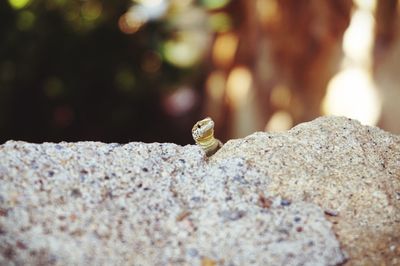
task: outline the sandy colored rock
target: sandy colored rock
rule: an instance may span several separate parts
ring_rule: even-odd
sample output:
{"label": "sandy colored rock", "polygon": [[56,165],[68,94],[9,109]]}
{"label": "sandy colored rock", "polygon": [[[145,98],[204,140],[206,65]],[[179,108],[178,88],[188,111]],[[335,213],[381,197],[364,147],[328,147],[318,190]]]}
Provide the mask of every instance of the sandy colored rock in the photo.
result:
{"label": "sandy colored rock", "polygon": [[211,160],[211,164],[218,164],[221,160],[231,158],[241,158],[265,175],[268,185],[267,191],[273,195],[279,195],[294,201],[305,201],[315,203],[326,210],[327,216],[334,224],[334,229],[344,249],[350,255],[346,265],[400,265],[400,136],[390,134],[377,128],[365,126],[354,120],[337,117],[324,117],[300,125],[283,134],[255,133],[243,139],[229,141]]}
{"label": "sandy colored rock", "polygon": [[0,265],[251,265],[336,265],[344,262],[346,252],[350,258],[345,265],[395,265],[400,263],[400,137],[375,128],[363,126],[353,120],[332,117],[319,119],[298,126],[286,133],[275,134],[258,132],[243,139],[229,141],[208,160],[197,146],[191,145],[129,143],[124,145],[93,142],[32,144],[23,142],[10,141],[0,146]]}
{"label": "sandy colored rock", "polygon": [[10,141],[0,146],[0,265],[334,265],[344,261],[345,257],[332,230],[332,225],[324,216],[323,210],[314,204],[300,201],[291,203],[278,197],[270,198],[266,190],[268,179],[243,158],[227,158],[210,166],[200,149],[193,145],[183,147],[172,144],[154,144],[132,143],[124,145],[89,142],[51,144],[34,144]]}

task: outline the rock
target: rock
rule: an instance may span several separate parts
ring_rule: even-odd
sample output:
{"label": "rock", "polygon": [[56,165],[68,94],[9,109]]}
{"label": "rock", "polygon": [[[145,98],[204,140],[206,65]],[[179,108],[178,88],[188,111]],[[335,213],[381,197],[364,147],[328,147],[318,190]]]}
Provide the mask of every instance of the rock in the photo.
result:
{"label": "rock", "polygon": [[0,146],[0,265],[72,265],[266,265],[336,265],[344,262],[349,254],[348,264],[360,264],[399,263],[400,245],[400,138],[375,128],[362,126],[358,122],[342,118],[321,118],[309,123],[302,124],[283,134],[256,133],[243,139],[229,141],[209,160],[196,145],[181,146],[167,143],[130,143],[125,145],[94,142],[32,144],[24,142],[10,141]]}
{"label": "rock", "polygon": [[400,136],[390,134],[377,128],[365,126],[354,120],[337,117],[323,117],[310,122],[301,124],[283,134],[255,133],[243,139],[229,141],[211,160],[210,165],[218,165],[220,161],[232,158],[243,158],[253,169],[265,175],[268,185],[267,191],[272,195],[277,195],[293,201],[303,201],[315,203],[324,209],[328,219],[333,222],[335,232],[342,246],[349,256],[348,265],[400,265]]}
{"label": "rock", "polygon": [[[124,145],[89,142],[50,144],[34,144],[10,141],[0,147],[1,175],[0,191],[1,199],[0,236],[1,264],[68,265],[72,264],[85,265],[194,265],[218,263],[223,265],[268,264],[272,265],[287,264],[321,265],[341,263],[345,258],[331,229],[331,225],[324,217],[323,212],[317,205],[301,202],[282,204],[279,198],[267,198],[265,179],[242,158],[223,159],[220,163],[210,167],[198,146],[181,147],[174,144],[154,144],[132,143]],[[262,205],[263,201],[270,201],[270,206]]]}

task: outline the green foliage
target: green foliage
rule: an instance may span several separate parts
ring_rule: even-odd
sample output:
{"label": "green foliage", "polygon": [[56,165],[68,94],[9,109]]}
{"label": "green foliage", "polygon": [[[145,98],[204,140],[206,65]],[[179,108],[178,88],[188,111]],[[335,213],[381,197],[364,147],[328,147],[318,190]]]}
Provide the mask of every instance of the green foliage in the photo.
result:
{"label": "green foliage", "polygon": [[[176,88],[182,83],[197,84],[203,74],[199,58],[194,62],[181,67],[172,60],[164,60],[163,47],[174,39],[174,34],[180,30],[172,26],[174,17],[164,17],[160,20],[150,20],[133,34],[124,34],[119,27],[121,16],[132,7],[132,1],[128,0],[117,1],[39,0],[8,0],[0,2],[0,32],[2,37],[0,41],[0,119],[1,141],[12,139],[21,139],[30,141],[95,140],[124,142],[129,140],[191,142],[190,131],[191,118],[198,110],[194,109],[177,125],[175,118],[166,116],[160,103],[164,91]],[[198,28],[200,32],[205,28]]]}

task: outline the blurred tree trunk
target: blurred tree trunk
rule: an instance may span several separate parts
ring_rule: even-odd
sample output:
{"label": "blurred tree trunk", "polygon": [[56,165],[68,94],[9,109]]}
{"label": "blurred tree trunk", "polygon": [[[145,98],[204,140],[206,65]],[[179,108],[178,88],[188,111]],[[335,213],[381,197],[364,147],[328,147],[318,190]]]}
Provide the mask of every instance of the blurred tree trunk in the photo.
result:
{"label": "blurred tree trunk", "polygon": [[378,1],[376,12],[376,24],[374,54],[374,75],[377,86],[381,95],[382,103],[382,108],[381,117],[378,125],[386,130],[396,133],[400,133],[400,106],[398,100],[400,97],[400,31],[399,1],[395,0],[386,0],[384,1]]}
{"label": "blurred tree trunk", "polygon": [[320,105],[326,91],[327,84],[336,71],[341,58],[341,46],[343,33],[349,25],[352,2],[348,0],[331,1],[327,0],[323,1],[287,1],[281,0],[279,4],[280,17],[276,23],[272,23],[266,26],[267,38],[271,38],[272,46],[272,52],[277,72],[275,80],[277,84],[282,83],[290,88],[292,99],[289,110],[296,124],[300,122],[310,120],[320,115]]}
{"label": "blurred tree trunk", "polygon": [[243,0],[232,2],[234,20],[238,22],[234,32],[239,36],[239,45],[233,63],[224,70],[229,77],[229,72],[237,66],[246,66],[252,74],[252,84],[245,107],[240,108],[225,99],[223,102],[225,115],[217,122],[225,140],[234,137],[241,137],[257,130],[263,130],[270,117],[277,111],[283,111],[288,113],[295,124],[312,119],[320,115],[320,105],[326,91],[327,83],[336,71],[341,58],[341,42],[344,31],[349,25],[352,1],[348,0],[312,0],[306,1],[264,0],[250,1]]}

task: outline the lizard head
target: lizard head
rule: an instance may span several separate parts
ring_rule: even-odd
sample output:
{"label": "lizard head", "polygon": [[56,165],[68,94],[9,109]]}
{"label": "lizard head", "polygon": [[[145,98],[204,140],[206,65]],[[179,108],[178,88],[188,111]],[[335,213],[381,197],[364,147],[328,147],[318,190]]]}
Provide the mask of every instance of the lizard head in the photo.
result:
{"label": "lizard head", "polygon": [[214,134],[214,121],[209,117],[199,121],[193,126],[192,131],[192,135],[195,141],[198,142],[206,138],[206,139]]}

